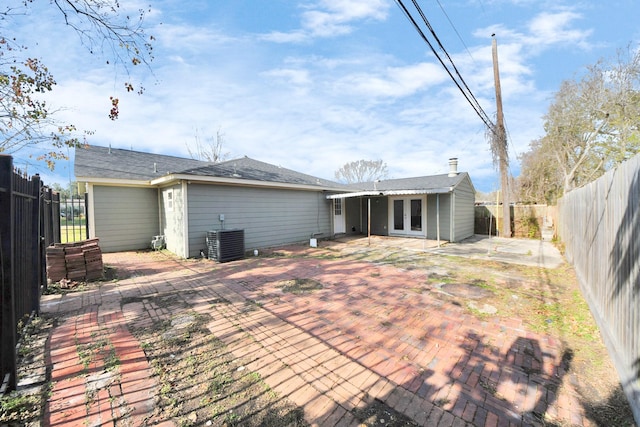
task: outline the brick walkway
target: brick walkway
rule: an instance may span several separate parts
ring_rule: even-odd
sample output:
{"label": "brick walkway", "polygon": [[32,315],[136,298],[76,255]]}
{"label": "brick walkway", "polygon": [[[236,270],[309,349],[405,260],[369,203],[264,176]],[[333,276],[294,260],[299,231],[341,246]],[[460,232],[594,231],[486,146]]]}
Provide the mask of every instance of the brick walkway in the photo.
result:
{"label": "brick walkway", "polygon": [[[46,412],[46,425],[105,425],[117,420],[121,425],[143,425],[154,409],[155,381],[142,348],[126,327],[134,321],[137,328],[155,320],[169,319],[177,314],[145,302],[140,297],[170,293],[177,295],[194,310],[210,316],[209,330],[277,392],[304,408],[306,420],[317,426],[357,426],[352,410],[379,400],[423,426],[511,426],[542,425],[537,418],[542,413],[564,425],[589,426],[576,395],[563,377],[571,356],[560,352],[560,343],[550,337],[526,332],[517,318],[507,322],[482,321],[465,313],[464,309],[408,287],[426,282],[428,271],[409,270],[349,260],[296,257],[258,257],[225,264],[169,258],[162,253],[122,253],[104,255],[105,263],[129,274],[130,278],[104,284],[100,288],[80,293],[43,297],[42,312],[57,313],[62,320],[51,335],[48,360],[54,385]],[[301,284],[321,283],[323,288],[304,293],[284,292],[282,287],[298,279],[312,279]],[[115,356],[120,364],[109,370],[109,363]]]}

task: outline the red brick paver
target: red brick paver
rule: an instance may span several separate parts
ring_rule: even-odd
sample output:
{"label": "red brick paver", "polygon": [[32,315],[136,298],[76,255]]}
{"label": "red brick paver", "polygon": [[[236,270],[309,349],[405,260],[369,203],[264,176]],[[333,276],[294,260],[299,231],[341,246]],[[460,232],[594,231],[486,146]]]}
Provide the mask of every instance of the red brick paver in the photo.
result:
{"label": "red brick paver", "polygon": [[[442,301],[428,292],[414,292],[416,284],[425,283],[427,271],[409,271],[352,260],[296,257],[257,257],[219,265],[208,261],[178,260],[161,253],[104,254],[105,263],[128,273],[130,277],[87,292],[44,297],[42,311],[59,313],[64,319],[54,331],[49,344],[49,358],[54,386],[46,410],[46,425],[74,425],[81,421],[93,426],[125,419],[132,425],[143,425],[154,409],[155,384],[144,352],[126,327],[133,321],[137,327],[177,314],[144,300],[120,305],[122,298],[171,293],[180,297],[191,309],[210,316],[209,329],[272,388],[304,409],[306,419],[314,426],[358,425],[353,411],[373,403],[375,398],[424,426],[469,426],[528,425],[539,416],[553,417],[558,424],[588,425],[573,390],[564,377],[563,355],[558,340],[524,330],[519,318],[506,322],[476,319],[459,307]],[[306,293],[283,292],[283,285],[297,279],[310,279],[322,284],[322,288]],[[121,363],[116,368],[104,370],[109,351],[114,351]]]}

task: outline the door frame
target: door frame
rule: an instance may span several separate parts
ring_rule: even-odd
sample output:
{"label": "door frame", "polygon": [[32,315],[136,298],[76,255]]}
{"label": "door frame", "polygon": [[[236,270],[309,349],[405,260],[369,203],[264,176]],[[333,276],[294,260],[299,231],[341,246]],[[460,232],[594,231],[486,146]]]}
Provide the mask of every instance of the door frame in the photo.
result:
{"label": "door frame", "polygon": [[[426,195],[415,195],[411,196],[389,196],[388,213],[389,222],[388,225],[389,235],[404,236],[414,236],[425,237],[427,230],[427,199]],[[420,210],[421,222],[419,230],[413,230],[411,226],[411,214],[412,200],[420,200]],[[402,201],[403,205],[403,229],[395,229],[395,211],[396,201]]]}
{"label": "door frame", "polygon": [[[334,198],[332,207],[333,223],[333,234],[342,234],[346,233],[346,217],[345,212],[346,202],[345,204],[346,199],[342,198]],[[337,212],[341,212],[338,215]]]}

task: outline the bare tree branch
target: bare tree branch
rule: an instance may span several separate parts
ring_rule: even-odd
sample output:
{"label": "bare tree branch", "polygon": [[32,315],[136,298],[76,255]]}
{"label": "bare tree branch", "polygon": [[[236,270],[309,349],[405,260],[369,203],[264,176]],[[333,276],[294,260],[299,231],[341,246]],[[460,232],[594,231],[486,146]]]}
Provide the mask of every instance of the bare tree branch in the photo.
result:
{"label": "bare tree branch", "polygon": [[[56,82],[46,66],[37,59],[23,55],[27,48],[9,34],[0,34],[0,153],[14,153],[29,147],[42,147],[40,158],[53,168],[55,160],[66,157],[65,148],[78,146],[90,132],[84,132],[82,137],[75,136],[77,129],[71,124],[59,124],[54,117],[59,110],[54,111],[40,98],[40,94],[53,91]],[[138,9],[133,17],[122,10],[118,0],[51,0],[50,4],[60,12],[66,25],[74,29],[80,38],[80,42],[92,55],[99,46],[99,53],[114,62],[114,67],[124,69],[130,79],[130,67],[141,64],[149,65],[152,60],[152,37],[145,34],[143,27],[144,17],[148,10]],[[32,0],[21,0],[21,6],[7,6],[0,13],[2,19],[19,19],[30,15]],[[119,116],[119,99],[111,96],[110,118],[114,120]],[[126,91],[135,91],[140,94],[145,90],[140,84],[136,89],[130,80],[124,83]]]}
{"label": "bare tree branch", "polygon": [[386,164],[381,160],[357,160],[343,165],[340,169],[335,172],[335,178],[339,181],[349,183],[356,183],[369,182],[386,177],[388,173]]}

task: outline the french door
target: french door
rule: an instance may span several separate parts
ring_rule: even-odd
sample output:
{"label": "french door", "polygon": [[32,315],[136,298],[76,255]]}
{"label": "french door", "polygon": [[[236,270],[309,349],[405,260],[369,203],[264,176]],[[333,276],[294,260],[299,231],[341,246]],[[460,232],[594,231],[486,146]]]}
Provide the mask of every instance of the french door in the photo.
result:
{"label": "french door", "polygon": [[426,218],[423,213],[426,212],[426,198],[422,197],[403,197],[401,198],[392,198],[390,205],[390,234],[399,235],[409,235],[424,236],[426,227]]}

